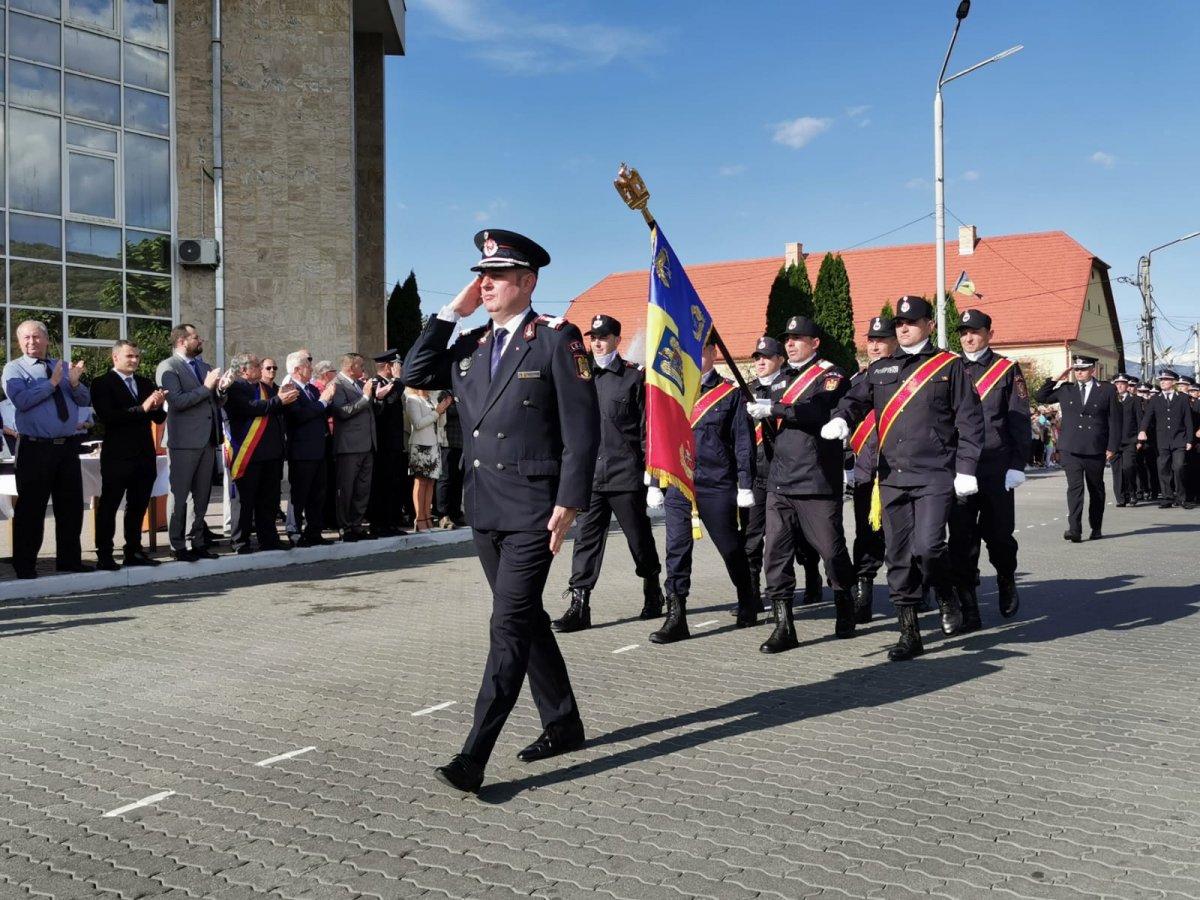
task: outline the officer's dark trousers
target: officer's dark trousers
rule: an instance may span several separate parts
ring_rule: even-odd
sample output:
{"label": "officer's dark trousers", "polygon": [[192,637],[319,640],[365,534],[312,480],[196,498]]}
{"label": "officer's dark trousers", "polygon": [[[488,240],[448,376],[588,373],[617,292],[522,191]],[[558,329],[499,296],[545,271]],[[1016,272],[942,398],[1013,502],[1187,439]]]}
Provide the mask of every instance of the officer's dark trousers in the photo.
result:
{"label": "officer's dark trousers", "polygon": [[1193,439],[1193,449],[1187,453],[1184,471],[1184,479],[1187,499],[1192,502],[1196,502],[1200,497],[1200,448]]}
{"label": "officer's dark trousers", "polygon": [[276,523],[276,518],[279,511],[282,474],[282,459],[249,462],[243,475],[234,482],[237,492],[239,504],[231,535],[231,545],[235,550],[250,546],[252,533],[257,535],[260,548],[269,548],[280,544]]}
{"label": "officer's dark trousers", "polygon": [[[763,562],[766,528],[766,501],[768,493],[765,487],[757,484],[752,488],[754,496],[754,506],[740,510],[743,527],[743,540],[751,574],[752,584],[760,585]],[[804,538],[802,534],[797,534],[795,544],[795,561],[807,570],[809,566],[814,566],[815,578],[820,576],[815,570],[817,554]]]}
{"label": "officer's dark trousers", "polygon": [[1015,524],[1015,492],[1004,488],[1005,468],[980,468],[977,473],[978,491],[975,495],[955,498],[949,523],[948,551],[956,585],[965,588],[973,588],[978,580],[981,542],[987,545],[989,559],[998,576],[1012,578],[1016,573],[1018,544],[1014,536]]}
{"label": "officer's dark trousers", "polygon": [[[736,505],[736,489],[731,487],[726,490],[715,490],[698,489],[696,493],[697,506],[705,537],[709,538],[721,556],[739,599],[749,600],[753,597],[749,565],[746,559],[738,526],[738,509]],[[664,587],[667,593],[682,597],[690,595],[693,545],[691,522],[691,505],[681,492],[672,486],[666,492],[665,500],[666,524],[666,576]]]}
{"label": "officer's dark trousers", "polygon": [[550,627],[550,620],[543,607],[542,595],[552,561],[548,531],[526,532],[475,531],[472,538],[493,595],[489,653],[475,708],[474,723],[462,750],[483,765],[488,761],[501,730],[516,701],[527,673],[531,692],[544,728],[556,723],[568,723],[580,717],[563,658]]}
{"label": "officer's dark trousers", "polygon": [[317,460],[291,460],[288,464],[288,471],[292,505],[297,529],[304,537],[314,540],[321,538],[324,520],[324,509],[327,486],[327,463],[325,459]]}
{"label": "officer's dark trousers", "polygon": [[403,517],[405,497],[403,483],[407,468],[401,468],[400,455],[399,450],[376,450],[372,461],[367,516],[372,530],[378,531],[390,528],[400,528]]}
{"label": "officer's dark trousers", "polygon": [[1151,447],[1145,447],[1137,451],[1137,476],[1138,488],[1149,498],[1159,493],[1159,483],[1157,468],[1157,451]]}
{"label": "officer's dark trousers", "polygon": [[619,525],[624,533],[635,564],[635,573],[640,578],[656,577],[661,569],[650,521],[646,512],[645,495],[642,489],[632,491],[592,493],[589,506],[579,514],[577,519],[578,529],[573,551],[570,587],[591,590],[596,586],[603,561],[611,518],[615,514]]}
{"label": "officer's dark trousers", "polygon": [[919,485],[901,487],[881,485],[888,585],[891,599],[896,606],[915,606],[921,603],[924,582],[935,587],[949,586],[951,577],[945,535],[955,498],[952,483],[933,482]]}
{"label": "officer's dark trousers", "polygon": [[60,565],[78,564],[81,558],[80,537],[83,527],[83,505],[81,472],[78,454],[78,441],[74,438],[66,438],[60,443],[48,440],[36,441],[24,438],[20,443],[14,478],[19,496],[15,509],[13,524],[13,566],[19,572],[33,572],[43,539],[47,504],[53,499],[56,541],[56,562]]}
{"label": "officer's dark trousers", "polygon": [[1186,501],[1186,492],[1184,478],[1184,471],[1186,455],[1186,451],[1183,447],[1171,450],[1159,449],[1158,454],[1158,470],[1162,496],[1164,500],[1172,500],[1181,506]]}
{"label": "officer's dark trousers", "polygon": [[122,459],[101,459],[102,490],[96,516],[96,548],[98,552],[112,554],[117,516],[122,499],[125,498],[125,511],[123,519],[124,549],[126,553],[141,549],[141,537],[142,521],[148,507],[157,473],[155,458],[151,454],[143,457]]}
{"label": "officer's dark trousers", "polygon": [[853,547],[853,564],[857,578],[873,581],[884,561],[885,547],[884,533],[882,529],[878,530],[873,529],[869,522],[870,502],[874,481],[863,483],[856,482],[853,488],[853,506],[855,521],[855,535]]}
{"label": "officer's dark trousers", "polygon": [[459,447],[441,447],[440,474],[435,486],[435,504],[438,515],[456,520],[461,519],[463,515],[462,502],[464,477],[462,459],[463,449]]}
{"label": "officer's dark trousers", "polygon": [[768,600],[790,600],[794,594],[796,582],[792,560],[798,538],[805,540],[821,558],[834,590],[850,590],[854,580],[854,571],[845,542],[841,497],[791,496],[769,492],[766,503],[766,531],[764,561],[766,588],[764,595]]}
{"label": "officer's dark trousers", "polygon": [[1110,463],[1112,472],[1113,490],[1117,502],[1122,502],[1132,498],[1137,489],[1136,478],[1137,452],[1134,444],[1120,451]]}
{"label": "officer's dark trousers", "polygon": [[1089,455],[1070,453],[1063,453],[1059,456],[1067,478],[1068,530],[1077,534],[1082,534],[1082,517],[1085,486],[1088,494],[1088,519],[1092,531],[1101,529],[1106,497],[1103,475],[1105,464],[1104,455]]}

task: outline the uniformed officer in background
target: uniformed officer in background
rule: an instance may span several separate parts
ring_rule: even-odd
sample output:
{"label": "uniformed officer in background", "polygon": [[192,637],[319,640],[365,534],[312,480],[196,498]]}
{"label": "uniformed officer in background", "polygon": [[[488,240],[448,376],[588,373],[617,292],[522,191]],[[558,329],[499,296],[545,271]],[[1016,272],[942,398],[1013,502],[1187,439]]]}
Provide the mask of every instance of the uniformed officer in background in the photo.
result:
{"label": "uniformed officer in background", "polygon": [[407,440],[404,383],[397,375],[401,364],[401,354],[393,348],[371,358],[377,365],[377,373],[372,379],[376,384],[376,396],[380,387],[390,383],[395,386],[381,399],[377,399],[374,405],[377,439],[368,507],[369,533],[376,537],[389,537],[404,534],[406,503],[411,502],[411,478],[408,474]]}
{"label": "uniformed officer in background", "polygon": [[[1081,543],[1084,488],[1089,495],[1088,516],[1092,540],[1101,538],[1105,502],[1104,471],[1107,462],[1115,457],[1120,444],[1120,413],[1115,388],[1094,378],[1096,362],[1094,358],[1079,355],[1074,358],[1070,369],[1061,373],[1057,380],[1046,379],[1035,399],[1040,403],[1058,403],[1060,407],[1060,428],[1057,449],[1067,478],[1068,526],[1063,538],[1074,543]],[[1074,382],[1067,380],[1073,374]]]}
{"label": "uniformed officer in background", "polygon": [[[543,759],[583,746],[584,730],[565,664],[541,601],[551,563],[578,511],[588,506],[600,437],[599,416],[590,363],[577,328],[563,320],[537,315],[530,306],[540,269],[550,262],[549,254],[534,241],[511,231],[489,230],[476,235],[475,244],[483,252],[474,279],[428,323],[406,358],[405,379],[410,386],[432,390],[454,389],[464,427],[465,505],[477,552],[493,595],[489,653],[471,729],[461,753],[435,772],[440,780],[466,793],[479,790],[484,769],[528,672],[531,693],[545,731],[517,755],[522,762]],[[475,312],[482,305],[491,320],[449,342],[458,320]]]}
{"label": "uniformed officer in background", "polygon": [[661,567],[646,507],[644,489],[645,465],[645,368],[620,357],[621,323],[608,315],[596,315],[586,336],[590,339],[593,361],[593,375],[600,413],[600,447],[589,506],[578,516],[570,582],[564,595],[572,598],[565,615],[551,623],[554,630],[563,634],[590,628],[590,596],[600,576],[610,522],[615,514],[633,556],[636,574],[643,579],[643,606],[638,617],[644,620],[661,616],[664,602],[659,582]]}
{"label": "uniformed officer in background", "polygon": [[1112,382],[1117,392],[1120,415],[1120,440],[1117,454],[1111,462],[1115,507],[1125,507],[1135,504],[1137,451],[1137,437],[1140,421],[1140,405],[1135,394],[1130,390],[1131,378],[1124,373],[1119,373]]}
{"label": "uniformed officer in background", "polygon": [[976,472],[978,493],[956,498],[949,525],[948,547],[963,617],[962,633],[968,633],[982,627],[976,591],[981,545],[986,543],[989,559],[996,572],[1000,612],[1006,619],[1015,615],[1019,605],[1016,575],[1018,546],[1015,536],[1015,489],[1025,482],[1024,470],[1032,450],[1028,389],[1019,363],[995,353],[989,346],[993,337],[992,318],[978,309],[964,310],[958,324],[964,368],[980,396],[985,429],[983,446]]}
{"label": "uniformed officer in background", "polygon": [[[693,409],[691,421],[695,446],[694,489],[699,522],[720,554],[736,592],[739,611],[736,625],[743,627],[756,625],[758,609],[738,523],[738,510],[753,505],[754,451],[752,425],[744,410],[742,393],[714,369],[716,349],[711,339],[702,349],[700,396]],[[662,645],[690,637],[686,616],[686,605],[691,587],[692,554],[694,549],[692,504],[676,486],[669,486],[665,493],[667,617],[661,629],[651,634],[649,640]],[[663,493],[653,484],[648,491],[648,504],[655,508],[664,504]]]}
{"label": "uniformed officer in background", "polygon": [[1173,506],[1191,509],[1194,505],[1187,499],[1184,478],[1186,455],[1192,448],[1197,428],[1193,420],[1190,397],[1176,390],[1177,373],[1170,369],[1164,369],[1158,376],[1161,393],[1150,398],[1140,423],[1138,439],[1145,443],[1153,433],[1158,450],[1158,467],[1162,498],[1159,508],[1168,509]]}
{"label": "uniformed officer in background", "polygon": [[888,654],[891,661],[907,660],[924,653],[917,616],[924,581],[932,585],[941,611],[942,631],[951,636],[962,626],[962,614],[954,591],[945,535],[955,498],[977,492],[976,470],[984,439],[984,423],[978,395],[959,357],[937,349],[931,340],[933,309],[923,297],[905,296],[897,300],[894,322],[899,346],[897,352],[870,364],[867,376],[850,389],[820,433],[827,439],[846,440],[854,427],[874,411],[879,429],[878,471],[890,594],[899,616],[900,638]]}
{"label": "uniformed officer in background", "polygon": [[1188,395],[1190,399],[1193,419],[1193,423],[1196,427],[1192,448],[1188,455],[1185,467],[1185,480],[1187,499],[1194,504],[1200,502],[1200,385],[1193,379],[1181,378],[1181,386],[1186,383]]}
{"label": "uniformed officer in background", "polygon": [[759,647],[763,653],[778,653],[798,647],[793,617],[794,572],[792,560],[800,536],[820,555],[833,586],[836,615],[835,635],[840,638],[852,637],[855,627],[851,590],[855,578],[843,531],[843,455],[841,440],[823,439],[818,433],[849,386],[847,375],[831,363],[817,358],[821,338],[818,324],[805,316],[791,317],[785,331],[785,349],[796,374],[784,385],[773,385],[770,399],[748,402],[747,409],[756,420],[776,419],[780,426],[768,479],[764,562],[767,598],[772,604],[776,625],[772,635]]}
{"label": "uniformed officer in background", "polygon": [[[1136,445],[1137,468],[1136,473],[1138,490],[1134,497],[1139,501],[1152,501],[1159,497],[1159,488],[1157,466],[1157,450],[1153,442],[1154,435],[1150,435],[1151,440],[1147,443],[1139,441]],[[1147,381],[1143,380],[1136,389],[1138,401],[1138,424],[1139,430],[1141,418],[1153,393],[1151,386]]]}

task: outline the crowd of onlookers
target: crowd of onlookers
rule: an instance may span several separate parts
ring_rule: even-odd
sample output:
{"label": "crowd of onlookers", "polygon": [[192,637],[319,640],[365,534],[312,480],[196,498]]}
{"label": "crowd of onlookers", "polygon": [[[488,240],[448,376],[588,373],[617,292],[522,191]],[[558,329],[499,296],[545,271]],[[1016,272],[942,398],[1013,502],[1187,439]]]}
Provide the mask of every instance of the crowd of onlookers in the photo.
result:
{"label": "crowd of onlookers", "polygon": [[1055,406],[1040,406],[1031,410],[1032,450],[1030,465],[1043,468],[1052,468],[1058,466],[1058,456],[1057,452],[1059,428],[1059,412]]}

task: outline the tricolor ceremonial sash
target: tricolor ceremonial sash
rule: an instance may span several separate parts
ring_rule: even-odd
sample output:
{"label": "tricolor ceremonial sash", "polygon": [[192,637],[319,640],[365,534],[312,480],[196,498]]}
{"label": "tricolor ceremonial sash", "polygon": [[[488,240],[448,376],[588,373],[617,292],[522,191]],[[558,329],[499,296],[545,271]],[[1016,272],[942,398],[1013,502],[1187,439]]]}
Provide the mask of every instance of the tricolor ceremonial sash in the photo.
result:
{"label": "tricolor ceremonial sash", "polygon": [[690,423],[693,429],[703,417],[709,411],[722,399],[735,389],[733,384],[726,382],[721,382],[711,390],[701,395],[693,407],[690,419]]}
{"label": "tricolor ceremonial sash", "polygon": [[976,390],[982,400],[1013,366],[1014,362],[1009,359],[1000,357],[993,364],[979,379],[975,384]]}
{"label": "tricolor ceremonial sash", "polygon": [[903,411],[911,399],[931,380],[933,376],[959,357],[952,353],[940,351],[920,365],[905,381],[885,406],[879,417],[880,448],[881,452],[885,441],[896,419]]}
{"label": "tricolor ceremonial sash", "polygon": [[[236,480],[243,476],[266,429],[268,422],[268,415],[251,418],[243,434],[236,434],[231,424],[228,432],[225,455],[230,478]],[[267,400],[269,396],[265,386],[261,384],[257,385],[260,400]]]}
{"label": "tricolor ceremonial sash", "polygon": [[871,435],[875,431],[876,423],[876,414],[874,410],[871,410],[855,430],[850,439],[850,446],[855,454],[861,454],[865,446]]}

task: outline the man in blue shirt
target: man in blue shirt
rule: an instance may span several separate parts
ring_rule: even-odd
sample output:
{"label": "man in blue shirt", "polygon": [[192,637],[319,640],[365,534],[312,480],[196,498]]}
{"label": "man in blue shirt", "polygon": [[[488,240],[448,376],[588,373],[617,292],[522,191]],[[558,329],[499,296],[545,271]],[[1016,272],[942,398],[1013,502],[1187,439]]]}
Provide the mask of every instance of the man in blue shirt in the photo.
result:
{"label": "man in blue shirt", "polygon": [[19,499],[15,510],[13,536],[13,564],[18,578],[37,578],[36,561],[43,539],[47,502],[53,500],[56,528],[56,569],[61,572],[84,572],[93,570],[81,562],[80,536],[83,528],[82,480],[78,453],[79,408],[91,405],[89,389],[79,382],[85,368],[82,360],[71,364],[46,357],[50,337],[44,324],[29,319],[18,326],[17,336],[23,355],[6,364],[3,370],[4,389],[15,408],[15,425],[20,437],[15,474]]}

